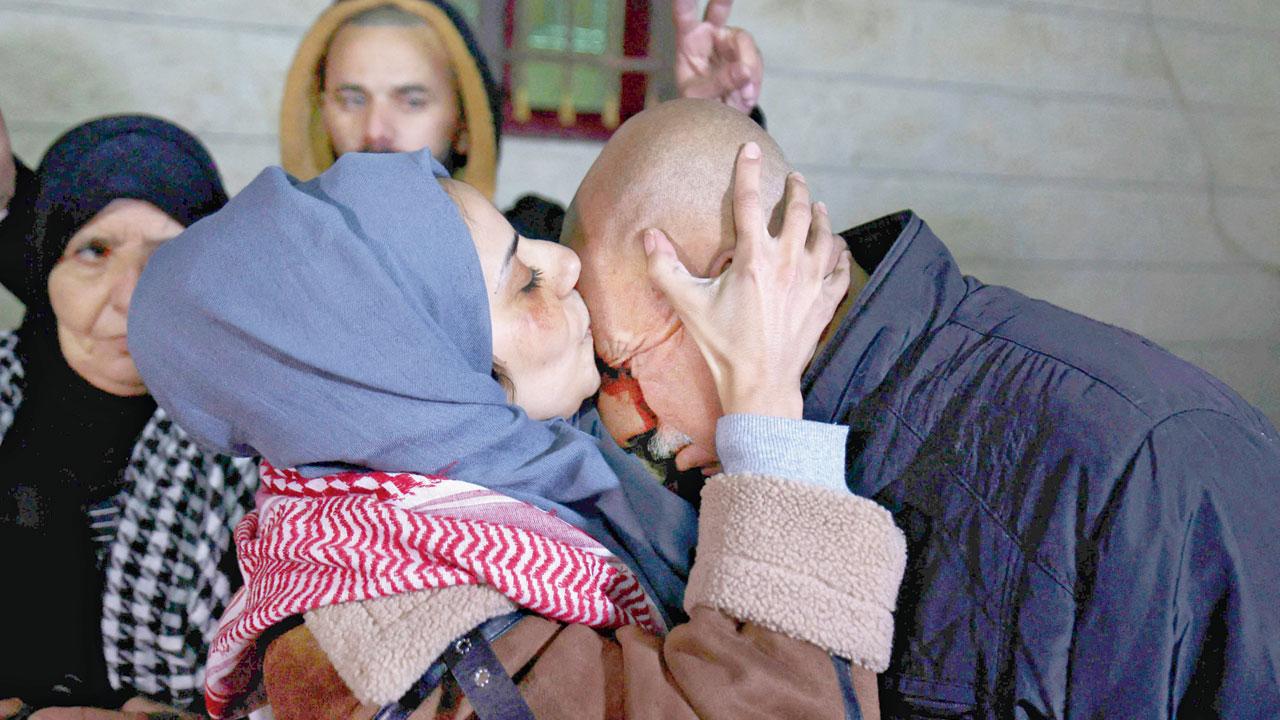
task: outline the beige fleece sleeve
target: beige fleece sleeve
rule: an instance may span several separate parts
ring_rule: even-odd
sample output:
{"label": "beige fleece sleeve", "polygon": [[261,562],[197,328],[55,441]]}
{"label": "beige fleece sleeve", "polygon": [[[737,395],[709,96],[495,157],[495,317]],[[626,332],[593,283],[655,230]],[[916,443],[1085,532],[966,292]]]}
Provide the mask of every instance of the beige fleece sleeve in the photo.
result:
{"label": "beige fleece sleeve", "polygon": [[517,607],[502,594],[487,585],[472,585],[420,591],[377,599],[328,606],[305,613],[307,627],[355,698],[360,702],[382,705],[395,701],[405,693],[446,648],[448,643],[489,619],[511,612]]}
{"label": "beige fleece sleeve", "polygon": [[873,671],[881,672],[888,667],[893,633],[892,613],[905,567],[906,541],[887,511],[871,500],[807,483],[767,476],[722,474],[710,479],[702,491],[698,553],[685,596],[685,611],[701,606],[712,607],[732,616],[811,643]]}

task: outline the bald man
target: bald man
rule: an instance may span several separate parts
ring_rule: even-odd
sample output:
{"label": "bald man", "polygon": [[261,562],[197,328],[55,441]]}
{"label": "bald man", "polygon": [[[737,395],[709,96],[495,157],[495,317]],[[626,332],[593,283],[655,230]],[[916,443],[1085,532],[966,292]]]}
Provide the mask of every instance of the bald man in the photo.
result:
{"label": "bald man", "polygon": [[[945,247],[918,216],[906,210],[842,233],[862,272],[805,373],[805,418],[850,425],[847,486],[887,507],[908,536],[908,570],[899,599],[892,664],[879,682],[885,717],[1280,717],[1280,527],[1274,509],[1280,489],[1280,439],[1269,421],[1222,383],[1138,336],[963,275]],[[766,181],[759,202],[777,208],[789,165],[776,143],[743,116],[707,102],[679,101],[648,110],[622,126],[591,168],[568,212],[563,239],[582,256],[580,290],[591,311],[598,355],[609,369],[597,405],[618,442],[673,470],[715,470],[714,427],[720,412],[707,366],[663,295],[707,286],[734,260],[731,173],[735,152],[747,140],[760,144]],[[668,243],[643,241],[647,227],[664,230]]]}

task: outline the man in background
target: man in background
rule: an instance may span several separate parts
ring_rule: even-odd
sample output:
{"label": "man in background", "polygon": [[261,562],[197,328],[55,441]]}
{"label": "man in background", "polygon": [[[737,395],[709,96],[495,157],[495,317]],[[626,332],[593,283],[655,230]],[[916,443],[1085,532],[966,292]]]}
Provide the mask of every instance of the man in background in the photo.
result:
{"label": "man in background", "polygon": [[[467,182],[492,199],[495,188],[502,119],[502,91],[464,18],[444,0],[340,0],[325,11],[305,34],[288,74],[281,114],[282,167],[304,180],[326,170],[338,155],[348,152],[403,152],[427,148],[458,179]],[[759,96],[764,61],[749,32],[727,26],[732,0],[711,0],[700,20],[697,0],[673,0],[676,35],[675,81],[682,96],[715,99],[744,112],[752,112]],[[557,240],[564,209],[542,198],[526,194],[506,214],[524,236]]]}

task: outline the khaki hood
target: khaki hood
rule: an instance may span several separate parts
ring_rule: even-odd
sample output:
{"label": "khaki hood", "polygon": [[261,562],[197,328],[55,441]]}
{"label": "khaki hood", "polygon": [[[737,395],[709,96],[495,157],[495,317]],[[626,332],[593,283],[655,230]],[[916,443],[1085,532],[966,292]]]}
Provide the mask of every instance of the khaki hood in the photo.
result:
{"label": "khaki hood", "polygon": [[466,182],[492,199],[495,190],[499,135],[499,104],[501,96],[488,71],[477,58],[481,55],[468,29],[459,17],[456,21],[443,8],[428,0],[339,0],[321,15],[304,36],[288,72],[280,117],[281,163],[287,172],[303,180],[315,177],[332,165],[336,158],[321,116],[320,105],[322,93],[318,70],[334,34],[349,19],[363,12],[382,6],[394,6],[424,19],[439,36],[448,54],[457,79],[461,106],[469,136],[469,146],[465,163],[453,170],[453,177]]}

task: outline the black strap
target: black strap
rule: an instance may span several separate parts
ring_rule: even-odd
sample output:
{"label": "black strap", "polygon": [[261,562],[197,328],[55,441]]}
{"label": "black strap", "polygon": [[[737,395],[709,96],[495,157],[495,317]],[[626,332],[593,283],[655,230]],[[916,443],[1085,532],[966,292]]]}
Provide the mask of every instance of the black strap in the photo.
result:
{"label": "black strap", "polygon": [[524,700],[515,684],[501,664],[481,630],[477,628],[450,644],[442,657],[460,688],[466,696],[479,720],[535,720],[533,713]]}
{"label": "black strap", "polygon": [[[439,657],[398,701],[382,707],[372,720],[407,720],[421,705],[434,689],[438,687],[445,674],[450,672],[450,667],[446,662],[446,654]],[[471,633],[477,633],[488,642],[498,638],[514,626],[530,612],[526,610],[518,610],[489,619],[475,628]],[[511,716],[516,718],[533,717],[529,714]],[[451,643],[451,648],[458,642]],[[501,669],[500,663],[497,667]]]}

